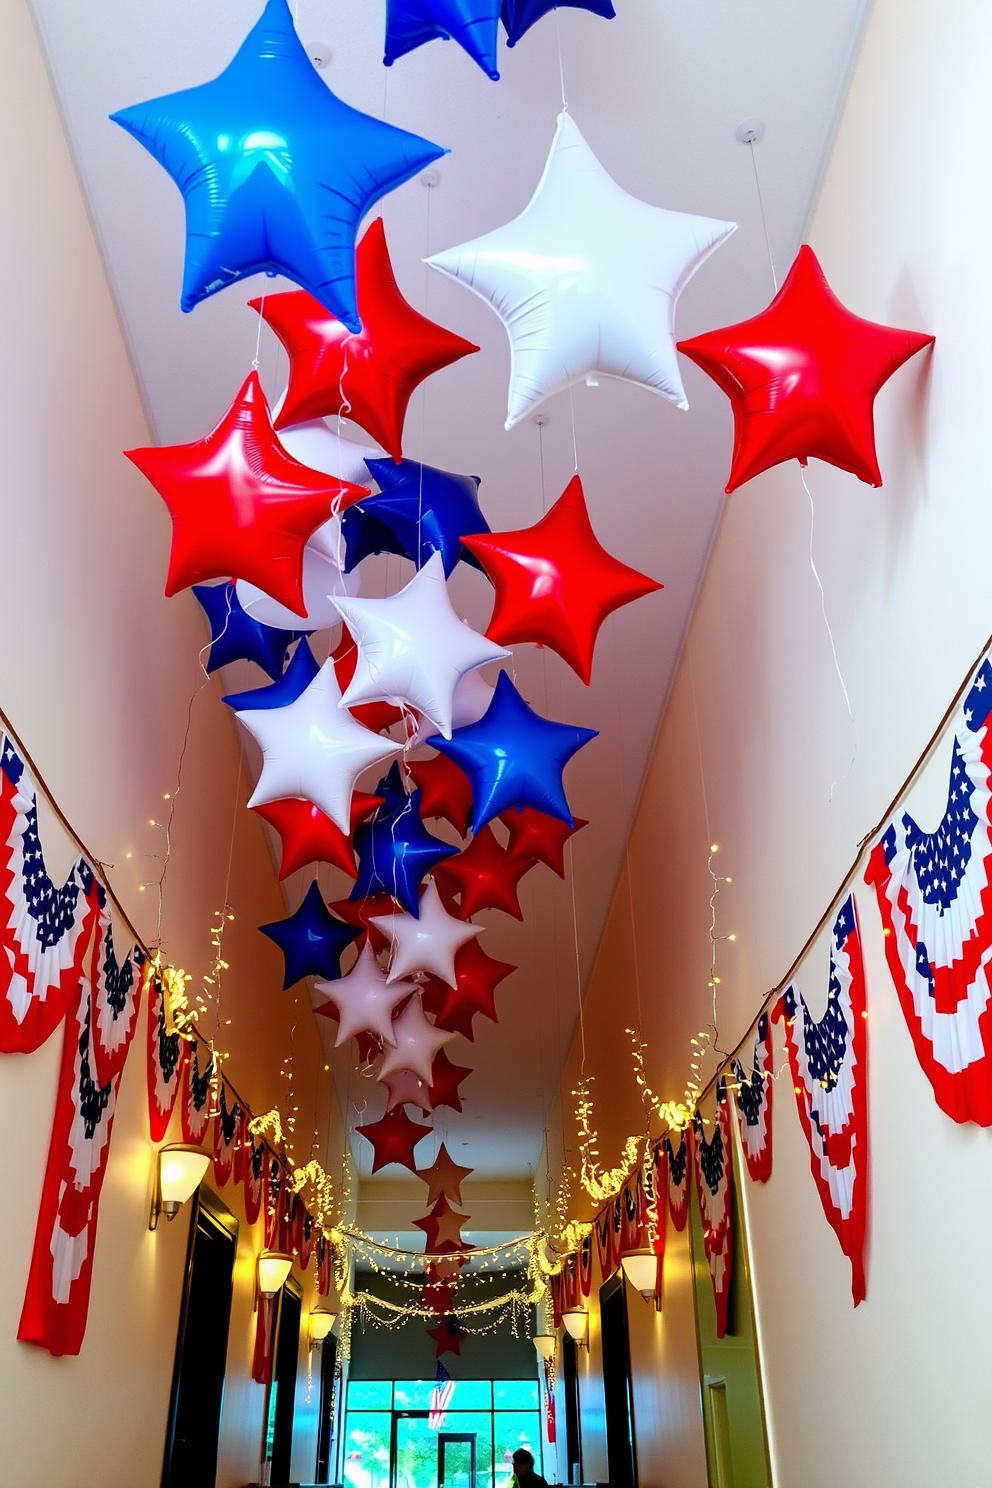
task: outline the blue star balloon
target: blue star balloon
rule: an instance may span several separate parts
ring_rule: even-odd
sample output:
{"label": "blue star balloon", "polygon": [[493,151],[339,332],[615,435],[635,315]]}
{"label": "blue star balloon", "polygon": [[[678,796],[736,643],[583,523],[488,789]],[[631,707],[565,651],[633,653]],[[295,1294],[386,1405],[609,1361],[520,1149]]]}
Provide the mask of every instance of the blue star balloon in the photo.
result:
{"label": "blue star balloon", "polygon": [[[491,531],[478,504],[479,477],[454,474],[404,458],[398,465],[390,459],[366,460],[367,468],[380,487],[380,492],[349,507],[341,517],[346,546],[346,567],[349,572],[361,558],[373,551],[397,551],[421,568],[436,551],[441,553],[446,578],[461,559],[484,571],[480,562],[462,545],[461,536]],[[372,547],[381,528],[391,536],[393,546]]]}
{"label": "blue star balloon", "polygon": [[355,833],[354,842],[359,868],[356,884],[348,898],[353,902],[385,892],[397,899],[407,912],[418,918],[420,909],[419,889],[423,879],[440,861],[457,853],[459,849],[441,841],[426,831],[419,815],[420,791],[398,796],[392,791],[387,776],[387,799],[370,821],[361,825]]}
{"label": "blue star balloon", "polygon": [[443,148],[349,107],[334,95],[319,76],[297,37],[286,0],[271,0],[226,70],[211,82],[127,108],[111,116],[155,157],[179,187],[186,205],[186,255],[181,304],[184,311],[232,283],[259,272],[283,274],[307,290],[352,332],[361,331],[355,296],[354,251],[357,226],[373,204],[443,154]]}
{"label": "blue star balloon", "polygon": [[332,981],[341,977],[340,956],[363,932],[362,928],[349,925],[330,913],[321,895],[318,885],[314,880],[298,910],[286,919],[259,927],[262,933],[274,941],[283,953],[285,960],[284,991],[311,974]]}
{"label": "blue star balloon", "polygon": [[606,19],[614,19],[616,14],[611,0],[502,0],[501,20],[507,33],[507,47],[513,47],[535,22],[560,6],[584,9]]}
{"label": "blue star balloon", "polygon": [[245,612],[237,596],[235,585],[231,582],[214,585],[192,585],[193,593],[203,608],[211,630],[211,643],[207,666],[208,673],[240,659],[254,662],[274,680],[282,675],[287,648],[297,633],[263,625]]}
{"label": "blue star balloon", "polygon": [[511,807],[526,805],[575,827],[562,784],[563,769],[574,754],[599,733],[595,730],[560,724],[538,715],[524,702],[507,673],[501,670],[488,710],[479,722],[454,730],[450,741],[437,734],[426,742],[452,759],[470,779],[473,795],[473,831],[477,833],[484,825]]}
{"label": "blue star balloon", "polygon": [[498,80],[497,47],[500,0],[387,0],[384,64],[389,66],[397,59],[436,38],[456,40],[491,79]]}
{"label": "blue star balloon", "polygon": [[308,641],[304,638],[300,642],[283,675],[270,686],[224,696],[223,701],[234,710],[282,708],[296,701],[321,669],[312,654]]}

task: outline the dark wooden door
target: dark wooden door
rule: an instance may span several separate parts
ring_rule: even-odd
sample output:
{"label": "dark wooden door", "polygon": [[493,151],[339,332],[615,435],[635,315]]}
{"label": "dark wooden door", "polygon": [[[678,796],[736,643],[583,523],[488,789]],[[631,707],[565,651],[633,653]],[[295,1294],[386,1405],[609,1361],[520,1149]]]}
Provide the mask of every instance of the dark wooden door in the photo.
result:
{"label": "dark wooden door", "polygon": [[606,1425],[609,1475],[611,1488],[636,1488],[637,1479],[628,1328],[624,1279],[621,1269],[601,1288],[600,1297]]}

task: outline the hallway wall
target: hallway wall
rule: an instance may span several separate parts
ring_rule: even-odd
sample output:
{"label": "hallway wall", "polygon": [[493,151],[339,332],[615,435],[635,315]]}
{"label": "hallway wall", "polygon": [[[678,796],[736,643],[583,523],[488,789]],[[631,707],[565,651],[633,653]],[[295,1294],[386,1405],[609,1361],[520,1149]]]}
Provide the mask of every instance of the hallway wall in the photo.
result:
{"label": "hallway wall", "polygon": [[[163,832],[159,829],[185,740],[186,754],[161,920],[165,956],[198,976],[209,963],[211,918],[224,901],[229,859],[234,922],[224,948],[231,967],[223,989],[220,1044],[230,1050],[229,1077],[257,1112],[286,1097],[279,1065],[293,1046],[304,1142],[317,1119],[336,1163],[341,1120],[305,999],[294,1043],[294,997],[281,993],[281,957],[255,927],[286,913],[260,823],[243,810],[246,793],[237,741],[216,682],[204,683],[197,656],[207,637],[198,606],[190,594],[167,602],[162,595],[170,535],[165,507],[120,452],[151,440],[100,259],[24,0],[0,0],[0,129],[9,147],[0,154],[0,269],[5,287],[0,303],[0,427],[4,537],[0,594],[0,702],[74,827],[101,861],[141,934],[155,940]],[[49,1141],[62,1032],[33,1056],[0,1056],[0,1124],[6,1136],[0,1230],[4,1282],[0,1294],[0,1392],[3,1398],[3,1481],[25,1488],[62,1481],[74,1488],[148,1488],[159,1484],[189,1213],[151,1235],[147,1227],[153,1152],[148,1139],[143,1014],[123,1080],[101,1208],[88,1330],[80,1357],[58,1359],[15,1340]],[[230,1183],[221,1195],[242,1218],[219,1483],[232,1488],[256,1477],[263,1391],[250,1383],[253,1263],[262,1236],[244,1225],[239,1191]],[[76,850],[47,816],[40,828],[51,874],[60,882]],[[299,1475],[313,1474],[312,1406],[299,1435]],[[307,1388],[304,1349],[299,1398],[302,1412]]]}
{"label": "hallway wall", "polygon": [[[769,990],[780,982],[934,729],[992,628],[988,562],[992,532],[988,446],[988,346],[992,337],[992,290],[987,265],[992,196],[987,188],[992,10],[976,0],[876,0],[808,236],[835,291],[850,309],[870,319],[936,332],[936,348],[900,370],[876,405],[882,490],[814,461],[807,472],[815,508],[814,552],[854,721],[848,715],[809,558],[810,504],[794,462],[751,482],[728,500],[659,738],[585,1005],[585,1046],[604,1163],[614,1163],[624,1136],[644,1129],[625,1027],[643,1027],[650,1085],[664,1097],[681,1096],[689,1073],[690,1038],[711,1021],[708,844],[719,844],[714,871],[731,878],[717,897],[718,952],[720,1045],[734,1048]],[[780,1488],[978,1483],[988,1478],[986,1415],[992,1383],[992,1286],[980,1239],[992,1223],[990,1134],[942,1116],[916,1060],[886,967],[874,895],[858,889],[868,982],[872,1167],[867,1302],[852,1309],[849,1272],[815,1194],[787,1075],[775,1088],[774,1171],[767,1188],[745,1187],[774,1470]],[[632,1307],[641,1488],[700,1488],[706,1482],[687,1246],[670,1232],[664,1313]],[[595,1318],[585,1383],[585,1478],[606,1478]],[[909,808],[929,828],[944,810],[948,740]],[[571,1097],[583,1058],[578,1034],[561,1087],[567,1161],[578,1161]],[[826,1001],[826,948],[821,938],[799,970],[816,1017]],[[721,392],[686,365],[690,403],[722,403],[728,470],[733,420]],[[564,1153],[554,1142],[547,1160],[555,1175]],[[762,306],[741,304],[740,319]]]}

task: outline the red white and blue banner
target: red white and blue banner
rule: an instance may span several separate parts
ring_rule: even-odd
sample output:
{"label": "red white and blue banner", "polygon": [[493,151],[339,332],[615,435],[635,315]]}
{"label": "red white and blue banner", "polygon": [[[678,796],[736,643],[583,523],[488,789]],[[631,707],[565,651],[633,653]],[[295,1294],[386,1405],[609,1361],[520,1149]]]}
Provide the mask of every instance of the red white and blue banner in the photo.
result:
{"label": "red white and blue banner", "polygon": [[250,1226],[257,1221],[262,1206],[265,1184],[264,1180],[267,1152],[266,1144],[260,1138],[257,1143],[249,1137],[246,1153],[245,1171],[243,1180],[246,1221]]}
{"label": "red white and blue banner", "polygon": [[711,1276],[716,1313],[716,1332],[719,1339],[726,1335],[733,1260],[732,1202],[733,1184],[730,1115],[725,1083],[722,1076],[717,1083],[717,1105],[712,1137],[707,1141],[703,1122],[697,1114],[694,1118],[693,1154],[705,1252]]}
{"label": "red white and blue banner", "polygon": [[119,960],[115,945],[107,892],[98,882],[96,888],[98,915],[93,944],[91,975],[93,1010],[91,1033],[93,1074],[98,1084],[103,1086],[121,1073],[136,1029],[146,964],[145,953],[139,945],[131,942],[123,960]]}
{"label": "red white and blue banner", "polygon": [[854,895],[849,895],[838,911],[832,929],[827,1007],[820,1021],[814,1021],[796,982],[787,987],[773,1009],[772,1019],[783,1022],[800,1121],[810,1149],[812,1174],[826,1215],[852,1268],[852,1294],[856,1306],[865,1298],[864,1251],[867,1211],[869,1148],[867,1109],[867,1015],[864,970]]}
{"label": "red white and blue banner", "polygon": [[642,1233],[645,1204],[641,1171],[639,1167],[637,1171],[626,1183],[620,1194],[621,1212],[620,1257],[628,1251],[640,1248],[644,1242]]}
{"label": "red white and blue banner", "polygon": [[592,1264],[593,1256],[593,1236],[590,1232],[581,1241],[577,1255],[577,1271],[581,1296],[588,1297],[591,1291],[593,1268]]}
{"label": "red white and blue banner", "polygon": [[666,1137],[663,1143],[667,1165],[667,1192],[669,1211],[676,1231],[684,1231],[688,1216],[689,1176],[691,1137],[688,1129],[681,1132],[679,1146],[674,1149],[670,1138]]}
{"label": "red white and blue banner", "polygon": [[40,1047],[58,1027],[76,991],[97,912],[96,880],[91,866],[79,856],[63,885],[56,889],[47,871],[39,836],[37,796],[34,781],[9,737],[4,736],[0,756],[0,1053],[28,1053]]}
{"label": "red white and blue banner", "polygon": [[992,769],[992,664],[984,660],[956,716],[946,806],[942,819],[931,833],[923,830],[908,813],[890,823],[872,852],[864,880],[875,888],[884,928],[886,958],[920,1064],[932,1086],[938,1106],[955,1121],[992,1125],[992,989],[988,971],[992,952],[992,810],[990,792]]}
{"label": "red white and blue banner", "polygon": [[218,1186],[225,1186],[231,1177],[237,1147],[241,1140],[241,1128],[242,1114],[240,1104],[234,1099],[230,1105],[226,1083],[221,1079],[218,1100],[218,1110],[214,1121],[213,1142],[213,1175]]}
{"label": "red white and blue banner", "polygon": [[192,1041],[184,1063],[180,1107],[183,1141],[197,1146],[202,1143],[209,1126],[211,1111],[211,1081],[213,1070],[213,1061],[208,1053],[203,1070],[200,1070],[200,1041]]}
{"label": "red white and blue banner", "polygon": [[[642,1167],[641,1190],[643,1198],[642,1244],[650,1245],[657,1258],[656,1291],[657,1304],[661,1305],[663,1286],[664,1258],[667,1234],[666,1218],[667,1196],[667,1157],[662,1144],[654,1151],[648,1150]],[[659,1175],[664,1176],[664,1186],[659,1188]]]}
{"label": "red white and blue banner", "polygon": [[165,1136],[180,1089],[183,1066],[190,1045],[179,1034],[168,1032],[163,984],[159,976],[153,974],[148,977],[147,1009],[147,1079],[150,1135],[153,1142],[160,1142]]}
{"label": "red white and blue banner", "polygon": [[735,1099],[742,1147],[749,1176],[753,1181],[767,1182],[772,1172],[772,1082],[774,1053],[770,1019],[767,1012],[762,1012],[758,1020],[749,1073],[737,1058],[733,1060],[731,1068],[736,1082]]}
{"label": "red white and blue banner", "polygon": [[613,1206],[610,1202],[594,1218],[594,1230],[597,1254],[602,1278],[607,1279],[613,1272],[616,1266],[613,1247]]}

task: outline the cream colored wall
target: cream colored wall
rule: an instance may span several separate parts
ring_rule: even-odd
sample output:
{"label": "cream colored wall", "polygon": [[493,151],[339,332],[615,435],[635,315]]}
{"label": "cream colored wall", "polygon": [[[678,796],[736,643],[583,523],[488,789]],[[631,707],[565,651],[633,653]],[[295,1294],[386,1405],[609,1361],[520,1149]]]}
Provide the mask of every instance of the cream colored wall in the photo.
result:
{"label": "cream colored wall", "polygon": [[[0,210],[0,346],[0,509],[0,701],[72,823],[101,861],[144,937],[156,937],[156,891],[163,834],[149,825],[173,790],[189,712],[191,723],[161,924],[166,957],[198,973],[208,963],[211,915],[223,903],[229,856],[235,917],[224,952],[232,965],[223,993],[221,1044],[230,1050],[229,1076],[256,1111],[285,1096],[278,1064],[290,1052],[294,1003],[281,989],[280,956],[255,927],[285,913],[260,824],[247,814],[238,746],[216,682],[198,692],[204,627],[193,597],[162,598],[170,529],[164,506],[121,455],[121,450],[151,441],[116,316],[24,0],[0,0]],[[62,1033],[35,1055],[0,1057],[0,1129],[5,1134],[4,1201],[0,1208],[0,1387],[4,1481],[20,1488],[58,1482],[77,1488],[158,1485],[185,1253],[187,1217],[147,1232],[151,1151],[147,1138],[143,1020],[125,1071],[100,1215],[88,1332],[79,1358],[56,1359],[15,1339],[48,1146]],[[262,1239],[242,1224],[219,1483],[230,1488],[255,1478],[261,1429],[261,1391],[250,1383],[252,1258]],[[304,1004],[294,1044],[304,1144],[316,1114],[336,1155],[341,1116],[325,1084],[314,1102],[322,1055]],[[42,826],[52,872],[64,872],[74,853],[49,823]],[[313,1472],[313,1434],[301,1431],[297,1469],[304,1478]],[[230,1184],[223,1196],[238,1211],[240,1196]],[[305,1353],[299,1406],[305,1407]]]}
{"label": "cream colored wall", "polygon": [[[876,414],[884,488],[877,492],[818,462],[807,473],[816,509],[815,554],[855,723],[849,721],[809,563],[810,507],[795,463],[753,481],[728,500],[644,793],[586,1004],[586,1047],[604,1160],[613,1161],[623,1136],[644,1128],[624,1030],[641,1019],[652,1086],[671,1098],[687,1081],[689,1038],[710,1020],[707,846],[718,842],[717,869],[734,880],[718,897],[717,934],[738,934],[718,948],[720,1044],[730,1049],[793,961],[992,630],[992,491],[988,447],[992,283],[988,270],[992,199],[988,186],[992,7],[977,0],[876,0],[809,234],[835,292],[864,317],[936,332],[936,352],[908,364],[881,393]],[[868,972],[872,1170],[867,1302],[851,1308],[849,1270],[819,1207],[788,1081],[775,1087],[775,1167],[769,1186],[745,1190],[773,1457],[778,1488],[917,1488],[988,1481],[987,1415],[992,1382],[992,1288],[982,1242],[992,1220],[992,1155],[988,1133],[955,1126],[939,1112],[917,1063],[884,963],[877,910],[867,890],[858,890]],[[698,1488],[706,1482],[691,1317],[670,1291],[658,1329],[633,1311],[641,1488]],[[910,802],[929,826],[942,815],[948,744]],[[815,1013],[825,1004],[826,948],[818,943],[799,973]],[[587,1475],[601,1475],[600,1422],[593,1411],[585,1416]],[[687,368],[693,407],[723,395]],[[562,1084],[566,1112],[581,1062],[578,1039]],[[728,466],[732,417],[723,407]],[[563,1142],[577,1156],[569,1120]]]}

